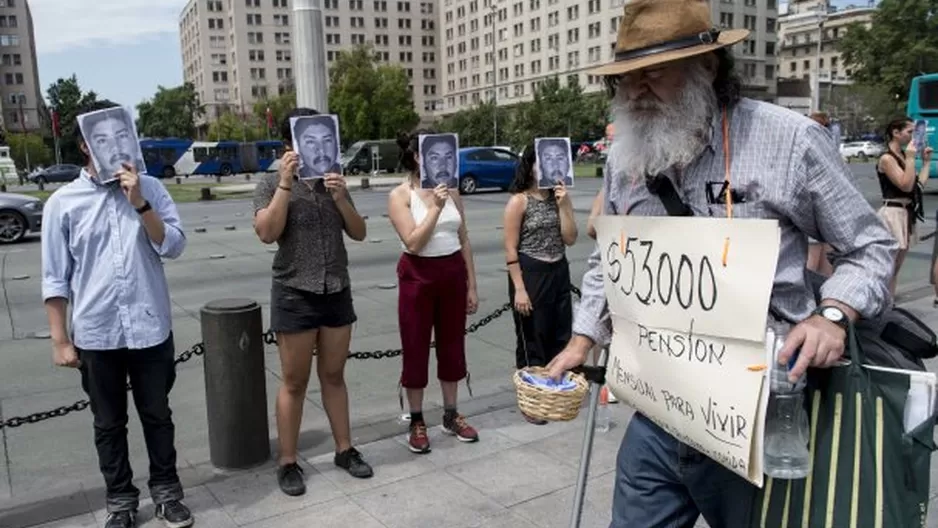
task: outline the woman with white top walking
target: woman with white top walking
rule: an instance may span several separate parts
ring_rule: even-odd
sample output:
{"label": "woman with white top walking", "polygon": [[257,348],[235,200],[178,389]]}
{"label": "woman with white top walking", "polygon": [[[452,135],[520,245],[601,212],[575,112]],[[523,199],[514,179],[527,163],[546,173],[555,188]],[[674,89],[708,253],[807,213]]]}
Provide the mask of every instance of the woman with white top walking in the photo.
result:
{"label": "woman with white top walking", "polygon": [[438,378],[440,382],[444,401],[443,432],[455,436],[462,442],[476,442],[479,435],[457,411],[458,382],[467,377],[465,346],[465,329],[467,314],[475,313],[478,303],[476,280],[471,247],[468,240],[462,200],[457,190],[440,185],[432,189],[420,189],[418,139],[422,131],[398,137],[398,144],[402,150],[401,165],[411,173],[409,179],[391,191],[389,198],[389,217],[401,241],[404,250],[397,268],[399,286],[399,325],[403,354],[401,384],[406,392],[411,416],[408,446],[413,453],[421,454],[430,452],[430,444],[422,411],[424,390],[427,386],[431,336],[431,331],[435,339]]}

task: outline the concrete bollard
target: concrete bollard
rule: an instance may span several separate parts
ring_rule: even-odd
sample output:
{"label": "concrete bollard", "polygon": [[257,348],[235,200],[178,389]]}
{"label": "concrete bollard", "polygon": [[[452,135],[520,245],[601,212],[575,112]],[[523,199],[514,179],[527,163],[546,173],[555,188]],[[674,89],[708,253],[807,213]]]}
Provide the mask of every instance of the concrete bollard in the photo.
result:
{"label": "concrete bollard", "polygon": [[182,183],[181,179],[182,178],[177,176],[175,179],[175,183],[177,184],[181,184]]}
{"label": "concrete bollard", "polygon": [[361,177],[360,182],[360,189],[365,190],[370,189],[370,179],[367,177]]}
{"label": "concrete bollard", "polygon": [[203,201],[209,201],[213,199],[212,193],[211,192],[211,188],[207,187],[202,187],[201,190],[200,200]]}
{"label": "concrete bollard", "polygon": [[214,466],[226,469],[245,469],[265,463],[270,457],[270,447],[265,372],[262,312],[260,305],[250,299],[225,299],[210,302],[201,309],[201,328],[205,350],[204,368],[210,459]]}
{"label": "concrete bollard", "polygon": [[217,183],[221,183],[222,179],[222,176],[220,175],[216,175],[216,181]]}
{"label": "concrete bollard", "polygon": [[598,178],[603,178],[604,176],[604,170],[603,166],[598,166],[597,168],[596,166],[595,176]]}

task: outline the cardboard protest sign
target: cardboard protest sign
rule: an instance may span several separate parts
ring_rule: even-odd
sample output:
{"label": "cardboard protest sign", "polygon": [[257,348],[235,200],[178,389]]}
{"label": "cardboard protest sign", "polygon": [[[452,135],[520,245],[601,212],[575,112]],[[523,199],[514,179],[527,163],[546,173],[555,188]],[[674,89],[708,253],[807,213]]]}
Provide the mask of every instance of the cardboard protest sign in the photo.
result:
{"label": "cardboard protest sign", "polygon": [[763,427],[768,395],[764,369],[753,367],[766,365],[765,333],[769,303],[779,251],[780,230],[776,221],[664,217],[599,216],[595,223],[602,262],[605,291],[614,328],[606,377],[613,393],[677,438],[761,488],[763,480]]}

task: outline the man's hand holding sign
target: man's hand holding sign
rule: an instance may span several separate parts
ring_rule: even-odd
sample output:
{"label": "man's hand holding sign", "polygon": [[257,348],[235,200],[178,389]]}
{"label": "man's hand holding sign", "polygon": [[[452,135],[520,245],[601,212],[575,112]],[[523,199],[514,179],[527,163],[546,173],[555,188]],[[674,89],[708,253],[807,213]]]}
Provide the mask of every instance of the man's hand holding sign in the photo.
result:
{"label": "man's hand holding sign", "polygon": [[764,364],[766,320],[779,249],[779,230],[776,220],[731,220],[605,216],[596,220],[597,236],[602,262],[605,291],[614,329],[606,378],[614,393],[680,440],[759,486],[762,481],[762,425],[765,400],[763,393],[764,369],[751,367]]}

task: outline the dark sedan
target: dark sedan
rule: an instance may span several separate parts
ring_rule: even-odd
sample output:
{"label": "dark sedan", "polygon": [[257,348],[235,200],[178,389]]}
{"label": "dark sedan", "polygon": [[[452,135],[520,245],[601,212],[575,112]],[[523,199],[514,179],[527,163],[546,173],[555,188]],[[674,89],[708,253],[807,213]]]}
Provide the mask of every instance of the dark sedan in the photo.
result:
{"label": "dark sedan", "polygon": [[43,202],[39,199],[31,196],[11,193],[0,193],[0,244],[5,244],[17,242],[30,232],[37,233],[41,231],[43,208]]}
{"label": "dark sedan", "polygon": [[30,180],[34,183],[40,183],[44,184],[53,183],[67,183],[77,179],[81,171],[81,167],[70,164],[60,164],[51,166],[30,176]]}

